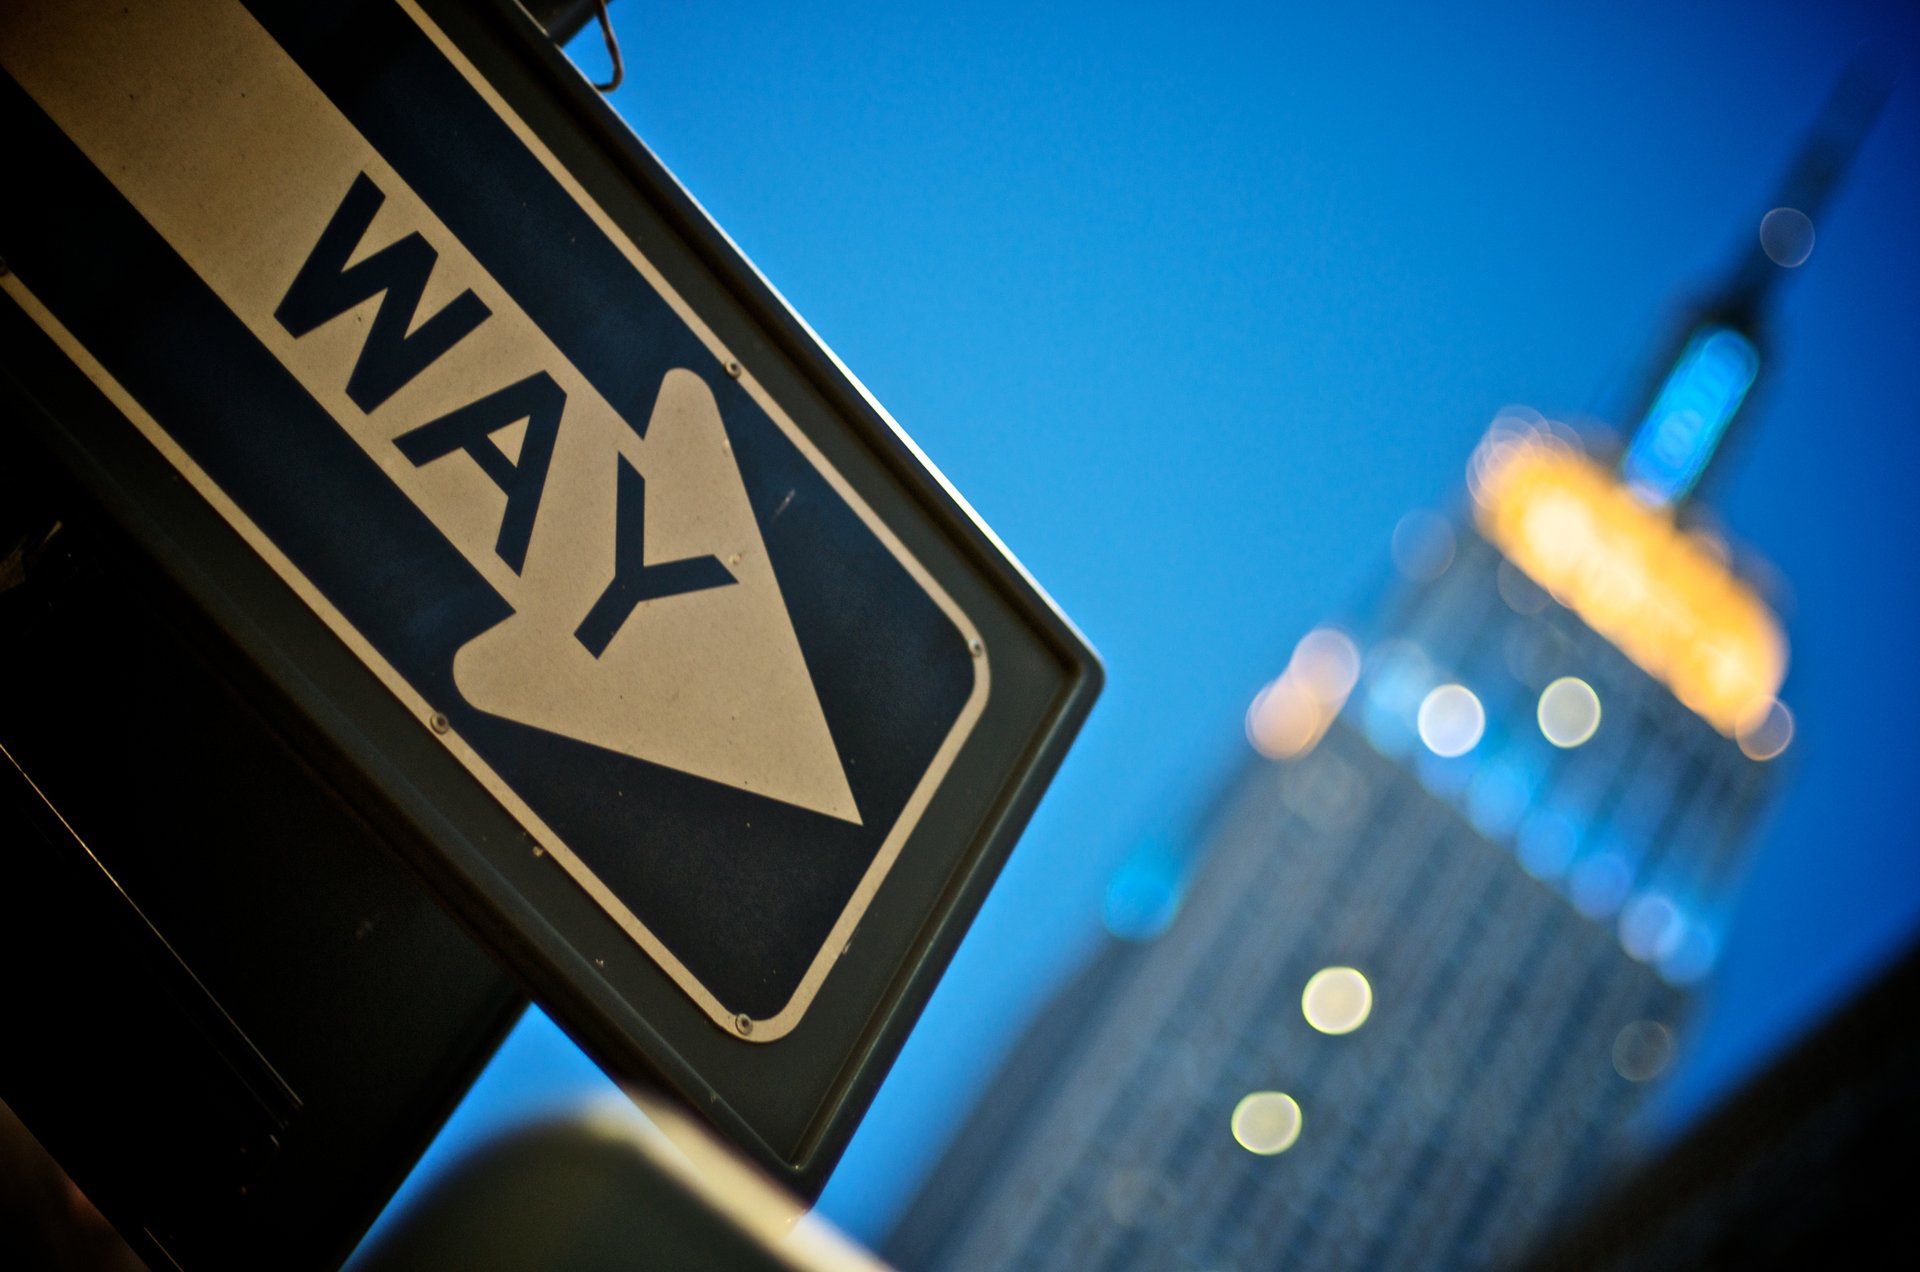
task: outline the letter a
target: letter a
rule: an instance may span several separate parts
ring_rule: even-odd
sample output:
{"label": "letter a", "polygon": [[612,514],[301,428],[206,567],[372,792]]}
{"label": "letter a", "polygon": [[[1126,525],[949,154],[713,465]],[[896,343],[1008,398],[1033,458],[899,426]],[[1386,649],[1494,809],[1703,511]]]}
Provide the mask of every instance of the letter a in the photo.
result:
{"label": "letter a", "polygon": [[[537,372],[395,438],[396,447],[417,467],[462,449],[508,497],[496,542],[496,553],[517,574],[523,570],[566,399],[564,391],[546,372]],[[493,441],[493,435],[524,420],[527,426],[516,463]]]}

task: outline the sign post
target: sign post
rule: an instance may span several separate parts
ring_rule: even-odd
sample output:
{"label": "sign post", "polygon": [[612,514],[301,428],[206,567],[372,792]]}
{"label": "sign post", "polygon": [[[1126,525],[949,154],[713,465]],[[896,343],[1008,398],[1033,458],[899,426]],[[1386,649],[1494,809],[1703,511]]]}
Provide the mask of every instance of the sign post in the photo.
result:
{"label": "sign post", "polygon": [[[619,1077],[665,1083],[804,1195],[816,1194],[1099,687],[1090,649],[889,420],[516,7],[388,0],[319,5],[199,0],[134,5],[26,0],[0,16],[0,120],[29,158],[32,194],[0,206],[9,374],[33,392],[47,364],[84,376],[88,409],[56,411],[54,446],[349,764],[369,795],[409,824],[412,864],[574,1035]],[[183,526],[157,491],[183,482],[199,495]],[[224,545],[213,557],[169,552],[194,534]]]}

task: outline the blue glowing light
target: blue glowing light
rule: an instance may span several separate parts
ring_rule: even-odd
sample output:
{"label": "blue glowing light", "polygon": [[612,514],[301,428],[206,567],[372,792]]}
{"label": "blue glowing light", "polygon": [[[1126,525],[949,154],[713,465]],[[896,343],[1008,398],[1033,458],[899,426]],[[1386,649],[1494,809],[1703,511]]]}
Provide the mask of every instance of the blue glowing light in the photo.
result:
{"label": "blue glowing light", "polygon": [[1685,986],[1697,983],[1711,971],[1719,955],[1720,937],[1715,926],[1697,920],[1688,924],[1672,952],[1661,959],[1658,965],[1659,974],[1672,985]]}
{"label": "blue glowing light", "polygon": [[1614,915],[1625,901],[1633,881],[1632,868],[1626,858],[1614,851],[1604,850],[1584,858],[1575,866],[1569,879],[1569,895],[1576,909],[1585,917],[1597,919]]}
{"label": "blue glowing light", "polygon": [[1374,746],[1389,757],[1401,757],[1411,752],[1419,741],[1414,719],[1422,699],[1437,684],[1437,676],[1423,650],[1406,640],[1389,640],[1374,649],[1368,656],[1367,686],[1361,709],[1362,725]]}
{"label": "blue glowing light", "polygon": [[1621,946],[1629,956],[1640,962],[1657,962],[1672,956],[1683,942],[1688,926],[1687,916],[1670,897],[1658,891],[1648,890],[1635,896],[1622,907],[1618,928]]}
{"label": "blue glowing light", "polygon": [[1630,487],[1652,504],[1667,505],[1686,497],[1696,483],[1758,374],[1759,356],[1751,341],[1728,328],[1710,328],[1695,335],[1688,343],[1635,436],[1621,467]]}
{"label": "blue glowing light", "polygon": [[1517,757],[1508,756],[1484,766],[1472,781],[1466,797],[1466,809],[1469,820],[1489,839],[1500,841],[1510,835],[1525,815],[1532,801],[1537,781],[1536,774]]}
{"label": "blue glowing light", "polygon": [[1123,940],[1146,941],[1158,936],[1171,925],[1184,898],[1188,869],[1180,854],[1167,843],[1154,838],[1131,853],[1108,882],[1104,897],[1103,920],[1111,934]]}
{"label": "blue glowing light", "polygon": [[1558,878],[1569,868],[1580,847],[1580,836],[1573,823],[1564,814],[1542,809],[1534,814],[1520,833],[1518,843],[1521,865],[1534,877],[1545,880]]}

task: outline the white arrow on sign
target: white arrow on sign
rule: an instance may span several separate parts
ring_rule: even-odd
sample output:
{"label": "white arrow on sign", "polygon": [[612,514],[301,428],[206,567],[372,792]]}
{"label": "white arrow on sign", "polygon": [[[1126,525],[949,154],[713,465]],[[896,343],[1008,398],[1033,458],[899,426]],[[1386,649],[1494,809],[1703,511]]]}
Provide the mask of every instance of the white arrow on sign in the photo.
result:
{"label": "white arrow on sign", "polygon": [[[454,658],[455,683],[470,703],[484,711],[852,822],[861,821],[743,486],[711,390],[695,373],[675,369],[662,382],[644,440],[626,432],[615,451],[558,441],[549,481],[574,497],[547,504],[534,535],[514,615],[465,645]],[[619,582],[650,572],[668,576],[653,588],[620,592]]]}

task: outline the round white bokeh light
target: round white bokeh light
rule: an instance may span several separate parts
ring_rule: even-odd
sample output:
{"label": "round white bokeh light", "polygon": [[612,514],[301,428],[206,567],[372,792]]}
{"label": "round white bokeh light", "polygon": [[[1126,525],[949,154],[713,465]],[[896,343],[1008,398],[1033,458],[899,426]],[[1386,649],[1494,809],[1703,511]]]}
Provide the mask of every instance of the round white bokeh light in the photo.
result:
{"label": "round white bokeh light", "polygon": [[1481,739],[1485,726],[1485,712],[1478,698],[1469,690],[1458,684],[1446,684],[1433,689],[1421,703],[1417,716],[1417,727],[1421,740],[1432,752],[1444,758],[1458,757],[1471,750]]}
{"label": "round white bokeh light", "polygon": [[1256,1091],[1245,1096],[1234,1109],[1231,1120],[1231,1130],[1236,1141],[1249,1152],[1268,1156],[1281,1153],[1292,1147],[1299,1137],[1303,1123],[1302,1109],[1291,1096],[1275,1091]]}
{"label": "round white bokeh light", "polygon": [[1597,694],[1586,682],[1576,677],[1564,677],[1551,682],[1542,693],[1538,702],[1537,719],[1542,733],[1553,746],[1565,749],[1580,746],[1593,737],[1600,724],[1601,708]]}
{"label": "round white bokeh light", "polygon": [[1319,970],[1307,983],[1302,993],[1302,1011],[1307,1022],[1317,1031],[1332,1035],[1343,1035],[1358,1029],[1369,1017],[1373,1003],[1371,985],[1362,973],[1352,967],[1330,967]]}
{"label": "round white bokeh light", "polygon": [[1815,231],[1811,220],[1800,210],[1788,206],[1770,210],[1763,218],[1759,230],[1759,238],[1763,251],[1778,266],[1791,269],[1802,265],[1810,256],[1815,244]]}

